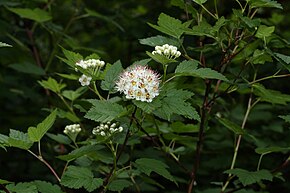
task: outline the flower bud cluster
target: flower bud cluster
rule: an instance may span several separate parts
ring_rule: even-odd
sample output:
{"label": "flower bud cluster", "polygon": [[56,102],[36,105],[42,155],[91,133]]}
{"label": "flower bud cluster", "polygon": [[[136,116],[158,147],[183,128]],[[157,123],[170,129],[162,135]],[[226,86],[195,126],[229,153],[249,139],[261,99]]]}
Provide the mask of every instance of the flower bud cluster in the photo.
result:
{"label": "flower bud cluster", "polygon": [[92,68],[96,68],[100,67],[100,68],[104,67],[105,63],[105,62],[98,59],[89,59],[87,60],[80,60],[80,61],[76,63],[76,65],[82,67],[83,69]]}
{"label": "flower bud cluster", "polygon": [[73,124],[71,125],[67,125],[64,130],[63,132],[66,134],[72,133],[71,134],[79,133],[81,130],[80,124]]}
{"label": "flower bud cluster", "polygon": [[136,65],[126,70],[120,75],[119,79],[116,83],[116,88],[119,92],[124,93],[127,99],[134,99],[139,100],[143,102],[145,101],[148,102],[152,102],[153,98],[154,98],[159,95],[159,75],[153,71],[147,68],[149,67],[146,66]]}
{"label": "flower bud cluster", "polygon": [[[86,70],[86,74],[84,74],[79,78],[79,82],[80,82],[82,86],[89,86],[92,79],[92,77],[98,76],[101,68],[104,67],[105,63],[105,62],[98,59],[90,59],[86,60],[81,60],[75,64],[78,66]],[[75,68],[76,71],[79,69]],[[88,74],[90,75],[85,75]]]}
{"label": "flower bud cluster", "polygon": [[98,135],[110,137],[112,135],[116,133],[121,132],[123,131],[123,127],[121,126],[117,126],[117,123],[114,123],[108,122],[106,123],[102,123],[98,126],[94,128],[92,132],[94,135]]}
{"label": "flower bud cluster", "polygon": [[181,52],[177,50],[177,47],[175,46],[170,45],[166,44],[162,46],[155,46],[155,51],[152,52],[153,55],[157,54],[166,56],[166,57],[170,59],[174,59],[178,58],[181,54]]}

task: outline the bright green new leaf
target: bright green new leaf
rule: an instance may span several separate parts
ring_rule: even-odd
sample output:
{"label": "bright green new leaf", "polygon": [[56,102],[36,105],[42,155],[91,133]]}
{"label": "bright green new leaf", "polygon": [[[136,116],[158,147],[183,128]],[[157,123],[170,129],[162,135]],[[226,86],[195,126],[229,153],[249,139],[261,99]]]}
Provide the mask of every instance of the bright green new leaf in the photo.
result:
{"label": "bright green new leaf", "polygon": [[10,64],[9,67],[17,71],[30,74],[41,75],[45,75],[45,71],[40,67],[34,64],[26,62],[21,62],[23,63],[18,63]]}
{"label": "bright green new leaf", "polygon": [[27,150],[33,145],[33,143],[29,138],[27,133],[23,133],[23,132],[11,129],[10,130],[8,141],[8,143],[10,146],[22,149]]}
{"label": "bright green new leaf", "polygon": [[256,147],[255,152],[259,154],[265,154],[263,155],[275,152],[286,152],[290,150],[290,147],[268,147],[264,148],[257,148]]}
{"label": "bright green new leaf", "polygon": [[48,21],[52,19],[51,15],[47,12],[41,9],[37,8],[33,9],[23,8],[9,8],[7,9],[13,12],[21,17],[28,19],[33,20],[40,23]]}
{"label": "bright green new leaf", "polygon": [[74,91],[72,90],[64,90],[62,93],[63,96],[68,99],[72,101],[76,100],[78,98],[87,91],[87,88],[85,87],[79,87],[78,89]]}
{"label": "bright green new leaf", "polygon": [[228,129],[238,135],[242,135],[245,134],[244,128],[243,130],[241,127],[234,123],[224,118],[218,118],[218,121],[222,124]]}
{"label": "bright green new leaf", "polygon": [[169,16],[163,13],[161,13],[158,19],[158,23],[157,21],[158,27],[157,25],[149,24],[152,27],[161,32],[173,37],[177,39],[180,39],[181,35],[184,33],[184,29],[186,29],[189,25],[189,23],[187,23],[181,24],[183,23],[179,20]]}
{"label": "bright green new leaf", "polygon": [[38,127],[29,127],[28,130],[28,135],[30,140],[34,142],[40,141],[41,139],[50,128],[51,128],[55,121],[57,113],[57,110],[54,110],[53,112],[40,123],[36,126]]}
{"label": "bright green new leaf", "polygon": [[276,1],[270,0],[247,0],[249,3],[252,9],[253,8],[259,8],[263,7],[276,8],[283,9],[282,5]]}
{"label": "bright green new leaf", "polygon": [[108,189],[111,191],[121,191],[125,188],[132,186],[132,182],[129,181],[124,179],[118,179],[113,181],[108,185]]}
{"label": "bright green new leaf", "polygon": [[59,83],[54,79],[50,77],[49,76],[48,80],[46,80],[38,81],[38,82],[43,88],[48,89],[56,93],[60,93],[62,89],[66,87],[66,84]]}
{"label": "bright green new leaf", "polygon": [[62,50],[62,51],[66,58],[63,58],[59,57],[59,59],[60,59],[64,62],[70,66],[71,66],[74,70],[76,66],[75,64],[84,58],[78,53],[73,52],[65,49],[62,47],[61,46]]}
{"label": "bright green new leaf", "polygon": [[5,135],[1,134],[0,135],[0,143],[1,147],[5,148],[4,147],[4,146],[8,146],[9,145],[8,142],[9,137]]}
{"label": "bright green new leaf", "polygon": [[37,181],[32,182],[37,188],[40,193],[63,193],[63,192],[59,186],[58,185],[54,185],[50,183],[45,181],[41,181],[37,180]]}
{"label": "bright green new leaf", "polygon": [[165,44],[173,45],[178,47],[180,44],[176,39],[170,38],[163,36],[158,35],[158,36],[151,37],[142,39],[139,39],[140,44],[146,45],[154,47],[157,46],[161,46]]}
{"label": "bright green new leaf", "polygon": [[119,117],[125,112],[126,112],[126,109],[120,105],[115,103],[111,103],[110,101],[96,101],[89,111],[86,113],[85,118],[96,121],[97,122],[106,122],[111,121]]}
{"label": "bright green new leaf", "polygon": [[262,98],[260,99],[263,101],[264,101],[275,104],[278,104],[285,105],[290,102],[290,95],[280,93],[279,91],[267,89],[262,85],[260,84],[254,84],[252,85],[254,89],[254,94]]}
{"label": "bright green new leaf", "polygon": [[82,167],[70,166],[69,166],[64,174],[61,179],[61,185],[71,188],[76,189],[80,189],[78,188],[84,187],[87,191],[91,192],[93,191],[102,185],[103,182],[102,179],[98,178],[94,178],[92,171],[87,168]]}
{"label": "bright green new leaf", "polygon": [[101,87],[102,89],[110,92],[111,93],[117,92],[115,90],[116,85],[116,81],[118,80],[120,74],[123,70],[122,65],[119,59],[118,61],[113,64],[109,69],[108,68],[104,77],[104,81],[101,82]]}
{"label": "bright green new leaf", "polygon": [[58,158],[65,161],[71,161],[83,156],[97,151],[103,148],[102,146],[96,145],[86,145],[74,150],[68,154],[66,155],[61,155],[56,157]]}
{"label": "bright green new leaf", "polygon": [[172,115],[175,114],[181,115],[187,118],[191,119],[200,120],[200,118],[196,110],[192,107],[190,103],[186,102],[189,98],[194,95],[192,92],[184,90],[170,89],[166,89],[166,87],[163,87],[163,93],[160,94],[161,107],[157,109],[153,112],[156,116],[169,120],[170,120]]}
{"label": "bright green new leaf", "polygon": [[245,186],[259,182],[262,180],[267,180],[272,181],[273,177],[274,176],[270,173],[271,172],[267,170],[263,170],[255,171],[253,172],[238,168],[234,168],[236,169],[226,170],[225,173],[232,174],[236,175],[239,179],[241,183]]}
{"label": "bright green new leaf", "polygon": [[267,37],[271,36],[271,35],[274,31],[275,30],[275,26],[271,26],[269,27],[264,25],[260,25],[255,35],[257,38],[265,39],[263,38]]}
{"label": "bright green new leaf", "polygon": [[187,74],[194,73],[197,68],[199,64],[199,61],[195,60],[187,60],[189,61],[184,61],[180,63],[177,67],[175,71],[176,74]]}
{"label": "bright green new leaf", "polygon": [[167,58],[167,57],[163,55],[155,54],[154,55],[150,52],[146,51],[146,54],[151,57],[151,58],[157,62],[162,64],[163,65],[169,65],[167,64],[177,62],[176,60]]}
{"label": "bright green new leaf", "polygon": [[290,123],[290,115],[280,115],[279,117],[283,119],[284,119],[285,122]]}
{"label": "bright green new leaf", "polygon": [[200,5],[204,4],[204,3],[208,1],[206,0],[194,0],[192,1]]}
{"label": "bright green new leaf", "polygon": [[2,42],[0,42],[0,47],[12,47],[12,46],[6,43]]}
{"label": "bright green new leaf", "polygon": [[13,192],[18,193],[38,193],[36,185],[35,185],[32,183],[24,182],[24,183],[12,184],[7,185],[6,187],[9,191],[15,193]]}
{"label": "bright green new leaf", "polygon": [[148,158],[140,158],[135,161],[137,169],[149,176],[150,176],[151,172],[154,172],[158,174],[171,181],[176,183],[176,182],[173,176],[169,173],[168,169],[169,167],[164,163],[162,161]]}
{"label": "bright green new leaf", "polygon": [[0,184],[6,184],[13,183],[6,180],[0,179]]}

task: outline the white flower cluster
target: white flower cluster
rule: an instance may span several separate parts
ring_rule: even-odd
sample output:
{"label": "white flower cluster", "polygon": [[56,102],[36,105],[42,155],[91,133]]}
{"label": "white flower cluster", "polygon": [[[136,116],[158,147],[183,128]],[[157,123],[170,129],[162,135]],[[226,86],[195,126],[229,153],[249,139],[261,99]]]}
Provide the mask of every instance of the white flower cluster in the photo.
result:
{"label": "white flower cluster", "polygon": [[90,59],[86,60],[80,60],[80,61],[76,63],[76,65],[82,67],[84,69],[91,68],[95,68],[99,67],[102,68],[105,64],[105,62],[98,59]]}
{"label": "white flower cluster", "polygon": [[119,128],[116,123],[106,122],[108,123],[101,123],[100,125],[93,129],[92,133],[95,135],[108,136],[108,137],[115,133],[120,132],[124,131],[123,130],[123,127],[119,126]]}
{"label": "white flower cluster", "polygon": [[[98,59],[90,59],[86,60],[81,60],[76,63],[76,66],[78,66],[86,70],[87,70],[88,74],[92,74],[94,76],[98,76],[98,72],[99,73],[101,68],[104,67],[105,63],[105,62]],[[86,86],[90,85],[90,83],[92,79],[93,78],[84,74],[79,78],[79,82],[80,82],[82,86]],[[74,69],[77,71],[77,68]]]}
{"label": "white flower cluster", "polygon": [[80,124],[73,124],[71,125],[67,125],[64,130],[63,132],[66,134],[75,133],[79,133],[81,130]]}
{"label": "white flower cluster", "polygon": [[116,83],[116,89],[122,93],[124,93],[127,99],[134,99],[142,101],[151,102],[152,102],[152,99],[159,95],[159,75],[154,72],[155,71],[149,70],[147,66],[136,65],[132,67],[131,67],[126,70],[120,75],[119,79]]}
{"label": "white flower cluster", "polygon": [[170,59],[174,59],[178,58],[181,54],[181,52],[177,50],[177,47],[175,46],[170,45],[166,44],[162,46],[155,46],[155,51],[152,52],[153,55],[157,54],[166,56],[166,57]]}
{"label": "white flower cluster", "polygon": [[87,76],[84,74],[79,78],[79,82],[80,82],[82,86],[86,86],[90,85],[90,81],[92,80],[92,77]]}

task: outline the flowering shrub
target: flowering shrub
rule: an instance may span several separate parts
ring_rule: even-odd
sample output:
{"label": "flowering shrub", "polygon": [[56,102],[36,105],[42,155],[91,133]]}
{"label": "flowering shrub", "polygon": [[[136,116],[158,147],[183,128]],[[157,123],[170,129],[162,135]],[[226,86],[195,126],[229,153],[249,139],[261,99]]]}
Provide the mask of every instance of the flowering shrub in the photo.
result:
{"label": "flowering shrub", "polygon": [[[91,17],[104,20],[125,33],[119,22],[92,10],[85,8],[86,2],[77,2],[81,9],[76,10],[66,26],[62,27],[52,21],[52,17],[56,17],[57,13],[51,14],[52,8],[57,9],[57,2],[49,1],[40,9],[20,8],[13,7],[19,3],[4,2],[6,12],[34,23],[30,28],[26,28],[32,53],[38,66],[27,63],[9,65],[17,71],[37,75],[37,82],[47,100],[42,107],[45,118],[27,129],[10,129],[8,134],[0,134],[0,147],[6,156],[12,148],[22,150],[27,158],[26,164],[35,159],[27,175],[17,181],[0,169],[0,193],[20,193],[107,192],[159,192],[170,193],[185,192],[189,193],[268,192],[290,192],[288,174],[290,145],[288,124],[290,95],[285,93],[284,87],[288,86],[289,70],[290,56],[286,54],[289,43],[279,29],[279,24],[284,18],[274,11],[283,9],[280,3],[270,0],[229,1],[233,9],[224,11],[224,4],[218,1],[195,0],[191,1],[172,0],[171,4],[182,11],[174,17],[161,12],[156,24],[148,23],[159,35],[138,40],[147,49],[133,57],[138,61],[122,62],[114,57],[114,62],[110,62],[113,46],[106,43],[110,50],[106,53],[98,49],[78,45],[78,38],[88,42],[87,28],[80,26],[74,26],[74,30],[82,29],[73,35],[77,37],[66,37],[69,28],[74,21]],[[43,54],[36,46],[43,46],[41,39],[35,45],[34,34],[39,27],[49,33],[54,42],[50,57],[45,57],[48,48],[43,48]],[[0,43],[1,49],[12,49],[18,44],[23,45],[18,39],[8,35],[15,43]],[[262,14],[269,10],[274,10],[271,18],[264,18]],[[135,11],[142,12],[142,3]],[[32,175],[33,171],[42,175]],[[30,6],[41,2],[32,2]],[[86,26],[90,22],[81,22]],[[11,78],[4,76],[7,82]],[[67,1],[61,2],[66,6]],[[39,100],[43,98],[36,95]]]}

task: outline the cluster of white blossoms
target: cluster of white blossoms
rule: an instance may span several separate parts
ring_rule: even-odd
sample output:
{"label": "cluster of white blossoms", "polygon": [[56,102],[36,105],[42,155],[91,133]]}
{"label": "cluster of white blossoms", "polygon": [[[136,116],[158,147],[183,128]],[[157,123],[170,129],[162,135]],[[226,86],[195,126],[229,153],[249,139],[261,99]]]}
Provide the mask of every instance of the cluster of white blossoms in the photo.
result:
{"label": "cluster of white blossoms", "polygon": [[159,83],[160,83],[158,74],[151,70],[146,66],[136,65],[133,66],[127,69],[120,75],[119,79],[116,83],[116,88],[119,92],[124,93],[127,99],[135,99],[144,102],[144,101],[148,102],[152,102],[153,98],[154,98],[159,95]]}
{"label": "cluster of white blossoms", "polygon": [[73,124],[71,125],[67,125],[64,130],[63,132],[66,134],[75,134],[76,132],[76,134],[80,132],[81,130],[80,124]]}
{"label": "cluster of white blossoms", "polygon": [[[76,63],[76,66],[78,66],[84,69],[88,70],[89,73],[94,75],[98,75],[99,72],[102,67],[104,67],[105,63],[104,61],[97,59],[90,59],[86,60],[81,60]],[[79,78],[79,82],[80,82],[82,86],[89,86],[92,79],[93,78],[84,74]],[[76,70],[77,72],[77,67]]]}
{"label": "cluster of white blossoms", "polygon": [[106,123],[102,123],[98,126],[93,129],[92,133],[95,135],[107,136],[108,137],[116,133],[121,132],[123,131],[123,127],[121,126],[117,126],[117,124],[115,123],[108,122]]}
{"label": "cluster of white blossoms", "polygon": [[155,51],[152,52],[153,55],[157,54],[166,56],[166,57],[170,59],[174,59],[178,58],[181,54],[181,52],[177,50],[177,47],[175,46],[170,45],[166,44],[162,46],[155,46]]}
{"label": "cluster of white blossoms", "polygon": [[92,68],[98,68],[98,67],[102,68],[105,64],[105,62],[98,59],[90,59],[86,60],[80,60],[80,61],[76,63],[76,65],[82,67],[83,69]]}

